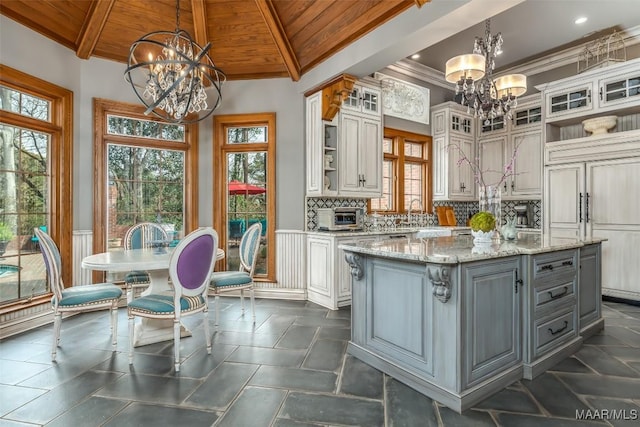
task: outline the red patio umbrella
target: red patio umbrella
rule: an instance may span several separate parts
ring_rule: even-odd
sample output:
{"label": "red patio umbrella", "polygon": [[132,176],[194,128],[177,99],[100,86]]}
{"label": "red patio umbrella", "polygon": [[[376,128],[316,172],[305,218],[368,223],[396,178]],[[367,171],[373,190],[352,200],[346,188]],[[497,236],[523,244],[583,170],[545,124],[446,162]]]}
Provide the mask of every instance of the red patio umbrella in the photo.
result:
{"label": "red patio umbrella", "polygon": [[265,188],[251,184],[241,182],[234,180],[229,182],[228,186],[228,190],[230,195],[253,195],[262,194],[266,192]]}

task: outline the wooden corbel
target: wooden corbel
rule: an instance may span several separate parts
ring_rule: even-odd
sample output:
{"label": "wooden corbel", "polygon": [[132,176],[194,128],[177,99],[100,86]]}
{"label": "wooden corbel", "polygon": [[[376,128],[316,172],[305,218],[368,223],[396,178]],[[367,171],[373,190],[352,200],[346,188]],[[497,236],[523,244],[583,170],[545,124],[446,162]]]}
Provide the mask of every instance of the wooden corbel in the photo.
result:
{"label": "wooden corbel", "polygon": [[352,91],[357,78],[354,76],[346,74],[342,74],[319,87],[305,93],[305,97],[322,89],[322,119],[328,121],[332,120],[340,109],[342,103],[349,95]]}
{"label": "wooden corbel", "polygon": [[431,0],[414,0],[418,8],[421,8],[424,4],[429,2]]}

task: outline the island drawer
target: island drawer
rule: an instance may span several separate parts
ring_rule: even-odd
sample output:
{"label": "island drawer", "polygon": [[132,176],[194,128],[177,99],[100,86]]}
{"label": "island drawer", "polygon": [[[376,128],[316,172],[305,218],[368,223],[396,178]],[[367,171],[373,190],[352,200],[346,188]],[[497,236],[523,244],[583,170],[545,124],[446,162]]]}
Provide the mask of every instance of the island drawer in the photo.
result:
{"label": "island drawer", "polygon": [[552,253],[547,253],[534,256],[532,267],[534,281],[547,278],[550,276],[558,277],[558,275],[575,273],[577,270],[578,260],[577,262],[578,250],[566,250]]}
{"label": "island drawer", "polygon": [[575,306],[571,306],[562,311],[558,312],[553,315],[537,320],[535,325],[534,340],[535,355],[538,356],[554,348],[562,342],[575,336],[576,334],[576,313]]}
{"label": "island drawer", "polygon": [[537,310],[558,304],[562,304],[575,296],[577,283],[576,275],[572,276],[560,281],[554,281],[554,284],[549,285],[542,283],[534,288],[534,308]]}

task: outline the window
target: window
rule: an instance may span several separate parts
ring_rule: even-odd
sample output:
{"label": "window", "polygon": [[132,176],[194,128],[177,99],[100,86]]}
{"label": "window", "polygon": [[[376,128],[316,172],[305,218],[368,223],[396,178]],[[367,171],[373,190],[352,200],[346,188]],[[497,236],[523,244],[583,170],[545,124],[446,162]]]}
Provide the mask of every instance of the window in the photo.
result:
{"label": "window", "polygon": [[431,137],[393,129],[385,128],[383,143],[383,193],[381,198],[370,199],[369,212],[403,213],[407,212],[413,200],[414,204],[413,209],[419,209],[418,205],[415,200],[419,200],[424,211],[431,211],[431,200],[429,156],[431,149]]}
{"label": "window", "polygon": [[263,114],[231,115],[215,116],[215,131],[214,174],[215,192],[214,223],[219,235],[220,245],[225,251],[226,270],[237,270],[239,266],[238,245],[245,230],[254,223],[259,222],[263,227],[255,274],[256,281],[275,281],[275,146],[275,114],[265,113]]}
{"label": "window", "polygon": [[0,64],[0,306],[10,311],[45,302],[50,298],[50,287],[46,280],[43,259],[33,230],[38,227],[47,231],[58,245],[61,253],[63,281],[71,286],[72,196],[72,102],[73,96],[72,92]]}
{"label": "window", "polygon": [[[180,238],[197,227],[197,202],[194,197],[197,179],[197,127],[160,122],[145,116],[143,107],[101,100],[96,100],[94,104],[96,137],[94,149],[96,161],[97,179],[94,186],[96,205],[94,209],[94,253],[121,248],[124,235],[133,224],[149,221],[161,224],[172,238]],[[119,280],[123,274],[109,274],[108,280]]]}

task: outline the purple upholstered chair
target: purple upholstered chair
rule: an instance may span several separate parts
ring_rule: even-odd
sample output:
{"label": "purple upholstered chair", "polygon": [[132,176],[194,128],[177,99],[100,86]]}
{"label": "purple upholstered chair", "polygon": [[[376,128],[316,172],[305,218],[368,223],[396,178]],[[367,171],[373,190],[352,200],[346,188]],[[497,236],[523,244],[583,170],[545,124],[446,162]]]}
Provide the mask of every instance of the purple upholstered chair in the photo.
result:
{"label": "purple upholstered chair", "polygon": [[201,228],[188,235],[179,242],[170,258],[169,273],[175,291],[173,295],[165,294],[151,294],[137,298],[128,303],[129,331],[130,338],[129,363],[133,364],[134,321],[136,316],[147,318],[173,320],[174,338],[175,371],[180,372],[180,321],[182,317],[200,312],[204,312],[204,328],[207,347],[207,352],[211,354],[211,337],[209,333],[207,296],[209,280],[214,267],[218,243],[218,234],[211,228]]}
{"label": "purple upholstered chair", "polygon": [[52,361],[55,361],[57,349],[60,339],[60,332],[63,312],[86,312],[98,309],[111,309],[111,322],[112,344],[115,351],[117,340],[117,315],[118,303],[123,291],[117,286],[111,283],[80,285],[65,288],[61,276],[61,257],[57,246],[48,234],[40,228],[35,228],[34,232],[38,238],[40,249],[44,259],[47,276],[53,295],[51,302],[54,313],[54,333],[52,349]]}

